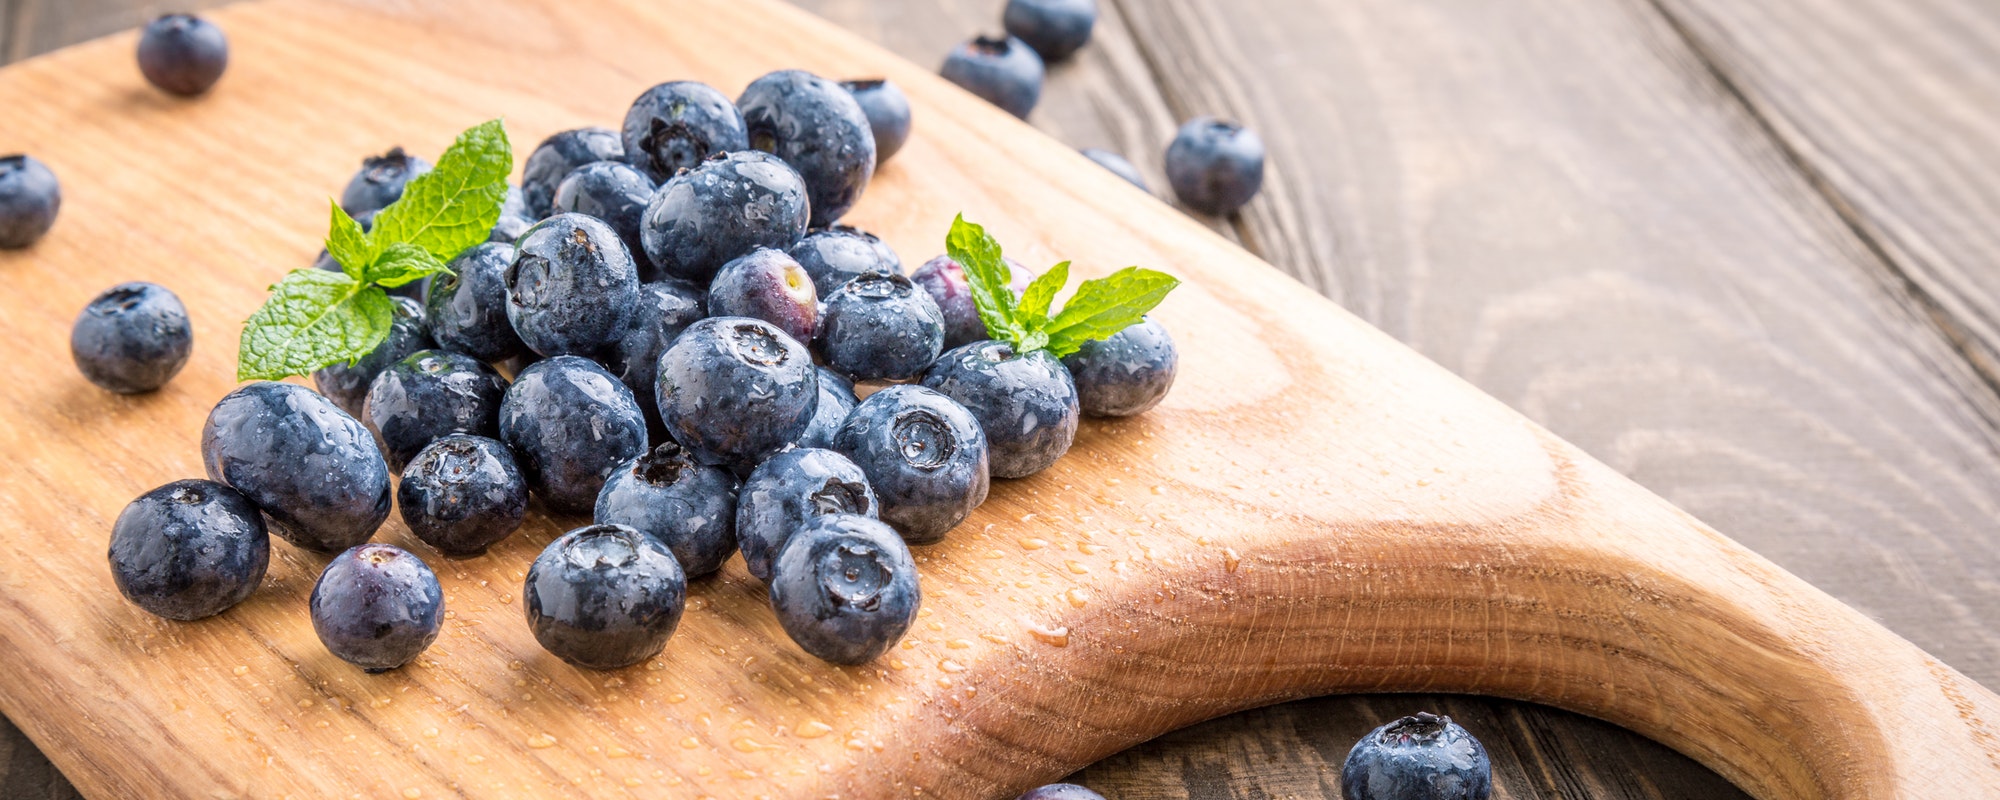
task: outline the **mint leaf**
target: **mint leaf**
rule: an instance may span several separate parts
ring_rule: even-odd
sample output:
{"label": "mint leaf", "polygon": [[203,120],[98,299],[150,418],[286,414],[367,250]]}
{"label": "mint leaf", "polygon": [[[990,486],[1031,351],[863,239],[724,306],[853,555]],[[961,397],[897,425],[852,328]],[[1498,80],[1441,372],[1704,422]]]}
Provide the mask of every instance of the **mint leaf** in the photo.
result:
{"label": "mint leaf", "polygon": [[965,221],[961,213],[954,221],[947,237],[946,248],[948,256],[961,266],[980,318],[990,337],[1018,345],[1026,333],[1016,314],[1016,298],[1010,289],[1011,271],[1002,258],[1000,246],[981,226]]}
{"label": "mint leaf", "polygon": [[377,256],[375,246],[358,222],[330,198],[331,211],[330,231],[325,242],[329,254],[342,268],[349,277],[359,280]]}
{"label": "mint leaf", "polygon": [[1140,321],[1143,316],[1157,306],[1181,281],[1163,273],[1136,267],[1127,267],[1104,278],[1084,281],[1059,314],[1049,321],[1047,349],[1060,358],[1073,353],[1087,341],[1105,339]]}
{"label": "mint leaf", "polygon": [[294,270],[273,288],[272,296],[246,321],[239,343],[238,380],[273,379],[305,374],[335,362],[352,361],[368,354],[385,339],[392,323],[392,306],[384,290],[339,273],[316,269]]}
{"label": "mint leaf", "polygon": [[427,250],[438,262],[448,262],[464,250],[486,240],[498,219],[507,189],[505,180],[513,167],[512,151],[500,120],[495,119],[467,130],[442,154],[433,170],[410,181],[400,199],[376,214],[371,239],[379,243],[407,242]]}
{"label": "mint leaf", "polygon": [[1047,325],[1051,305],[1055,296],[1067,282],[1070,262],[1064,261],[1053,266],[1048,271],[1034,279],[1026,288],[1021,299],[1018,314],[1023,326],[1032,331],[1042,329]]}
{"label": "mint leaf", "polygon": [[397,242],[390,245],[362,277],[363,281],[374,283],[386,288],[395,288],[437,273],[448,272],[449,268],[429,251],[408,242]]}

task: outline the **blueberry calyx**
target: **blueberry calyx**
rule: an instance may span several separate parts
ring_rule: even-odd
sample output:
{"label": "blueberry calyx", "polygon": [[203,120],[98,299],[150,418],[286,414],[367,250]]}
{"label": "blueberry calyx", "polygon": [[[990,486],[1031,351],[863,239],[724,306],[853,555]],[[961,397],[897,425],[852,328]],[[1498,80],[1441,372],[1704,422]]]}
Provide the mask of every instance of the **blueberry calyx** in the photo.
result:
{"label": "blueberry calyx", "polygon": [[821,588],[830,602],[830,608],[837,610],[840,606],[845,605],[864,612],[874,612],[880,607],[883,592],[892,577],[889,565],[883,563],[882,554],[874,547],[858,543],[844,543],[828,551],[823,557],[818,571]]}
{"label": "blueberry calyx", "polygon": [[871,504],[869,500],[870,489],[864,484],[830,478],[807,496],[815,512],[822,515],[839,513],[858,514],[867,514]]}
{"label": "blueberry calyx", "polygon": [[928,470],[935,469],[950,462],[954,450],[953,439],[948,425],[940,418],[926,410],[916,410],[900,417],[893,423],[892,434],[904,459],[913,466]]}
{"label": "blueberry calyx", "polygon": [[767,328],[752,324],[738,324],[731,327],[730,334],[726,339],[737,356],[748,363],[760,366],[777,366],[786,360],[787,352]]}
{"label": "blueberry calyx", "polygon": [[1383,742],[1399,745],[1431,742],[1439,738],[1451,722],[1448,716],[1443,717],[1427,712],[1419,712],[1413,716],[1405,717],[1390,724],[1383,730],[1382,736]]}

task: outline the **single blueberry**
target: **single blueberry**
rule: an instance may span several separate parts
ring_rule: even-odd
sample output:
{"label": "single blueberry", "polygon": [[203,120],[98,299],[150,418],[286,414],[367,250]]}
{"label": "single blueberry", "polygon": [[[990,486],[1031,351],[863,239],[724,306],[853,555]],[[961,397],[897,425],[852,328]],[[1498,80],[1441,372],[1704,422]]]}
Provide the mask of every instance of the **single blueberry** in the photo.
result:
{"label": "single blueberry", "polygon": [[829,367],[855,380],[907,380],[921,375],[941,354],[945,338],[945,320],[932,297],[900,274],[866,273],[844,284],[828,298],[817,347]]}
{"label": "single blueberry", "polygon": [[797,447],[826,449],[832,447],[833,437],[859,402],[853,383],[846,378],[824,367],[816,367],[819,393],[812,418],[804,432],[795,443]]}
{"label": "single blueberry", "polygon": [[315,584],[310,599],[310,615],[315,632],[330,653],[373,674],[393,670],[415,659],[437,638],[443,618],[444,602],[441,587],[433,571],[417,556],[393,545],[374,543],[351,548],[332,559]]}
{"label": "single blueberry", "polygon": [[1085,148],[1080,151],[1082,155],[1129,182],[1143,191],[1151,192],[1143,177],[1131,162],[1119,154],[1098,148]]}
{"label": "single blueberry", "polygon": [[449,264],[451,273],[434,276],[428,286],[425,306],[431,335],[439,347],[468,355],[486,362],[502,362],[527,350],[507,316],[506,271],[512,262],[515,251],[512,244],[484,243],[465,250]]}
{"label": "single blueberry", "polygon": [[747,126],[749,147],[776,155],[802,175],[810,200],[811,226],[822,227],[833,223],[850,210],[859,199],[873,175],[878,154],[869,119],[851,93],[839,84],[801,70],[783,70],[769,73],[751,82],[736,102]]}
{"label": "single blueberry", "polygon": [[626,154],[617,132],[601,127],[587,127],[558,132],[543,140],[529,156],[523,167],[521,190],[525,211],[523,215],[532,220],[542,219],[551,213],[554,196],[561,181],[575,169],[594,162],[622,160]]}
{"label": "single blueberry", "polygon": [[403,297],[392,297],[392,326],[384,341],[368,354],[351,363],[339,362],[315,371],[312,377],[318,390],[350,415],[358,418],[365,415],[365,399],[373,379],[389,366],[418,351],[435,347],[423,308],[417,301]]}
{"label": "single blueberry", "polygon": [[991,475],[997,478],[1019,478],[1035,474],[1056,462],[1071,446],[1078,426],[1080,409],[1077,389],[1067,369],[1047,349],[1021,354],[1005,343],[989,340],[958,347],[940,357],[923,376],[923,385],[958,400],[978,419],[990,449]]}
{"label": "single blueberry", "polygon": [[836,225],[812,231],[787,251],[812,277],[818,296],[822,299],[829,297],[840,285],[865,272],[902,273],[902,263],[895,251],[874,235],[848,225]]}
{"label": "single blueberry", "polygon": [[249,597],[261,582],[269,562],[269,538],[261,512],[248,498],[224,485],[204,480],[179,480],[157,488],[132,501],[118,516],[111,533],[108,558],[115,585],[126,598],[154,615],[177,620],[195,620],[221,613]]}
{"label": "single blueberry", "polygon": [[831,514],[810,519],[789,537],[771,565],[770,598],[778,619],[790,637],[808,653],[835,664],[858,665],[875,659],[900,640],[915,618],[922,600],[915,564],[906,545],[890,527],[873,518],[849,514]]}
{"label": "single blueberry", "polygon": [[1157,405],[1172,386],[1177,370],[1177,349],[1164,327],[1148,319],[1127,327],[1107,339],[1089,341],[1063,361],[1075,382],[1082,414],[1100,417],[1121,417],[1139,414]]}
{"label": "single blueberry", "polygon": [[656,390],[662,420],[670,435],[689,450],[700,464],[749,467],[801,437],[811,421],[818,397],[817,375],[806,347],[765,321],[740,317],[709,317],[689,326],[661,356],[657,367]]}
{"label": "single blueberry", "polygon": [[30,156],[15,154],[0,157],[0,249],[23,249],[37,241],[53,226],[61,205],[61,194],[58,179],[42,162]]}
{"label": "single blueberry", "polygon": [[903,147],[910,135],[912,120],[911,108],[907,97],[898,85],[887,79],[873,79],[842,81],[841,86],[849,91],[863,110],[875,140],[877,165],[884,163]]}
{"label": "single blueberry", "polygon": [[783,251],[759,247],[725,264],[717,273],[708,290],[707,301],[710,312],[717,316],[734,316],[761,319],[774,325],[791,337],[802,342],[811,341],[819,322],[819,304],[814,281],[798,262]]}
{"label": "single blueberry", "polygon": [[948,55],[939,72],[944,78],[1021,119],[1026,119],[1038,102],[1043,86],[1045,69],[1041,57],[1025,42],[1012,36],[1001,38],[979,36],[954,48]]}
{"label": "single blueberry", "polygon": [[850,458],[867,476],[880,504],[880,517],[914,545],[939,541],[985,500],[990,486],[987,440],[978,422],[964,406],[947,396],[921,386],[897,385],[880,390],[858,404],[834,437],[833,448]]}
{"label": "single blueberry", "polygon": [[684,282],[669,280],[643,284],[640,288],[640,302],[631,325],[615,346],[606,366],[631,390],[647,421],[649,431],[665,432],[659,416],[655,384],[659,357],[687,327],[707,315],[705,292]]}
{"label": "single blueberry", "polygon": [[804,181],[796,170],[782,160],[763,152],[733,152],[715,156],[665,182],[656,192],[643,218],[641,234],[645,254],[662,274],[706,285],[723,264],[760,246],[784,250],[804,237],[811,214]]}
{"label": "single blueberry", "polygon": [[74,363],[86,378],[100,387],[116,393],[127,394],[154,391],[167,383],[183,368],[192,350],[192,329],[184,306],[173,292],[156,284],[141,282],[122,283],[98,295],[80,312],[72,328],[70,346]]}
{"label": "single blueberry", "polygon": [[1491,766],[1485,748],[1471,733],[1448,718],[1423,712],[1381,726],[1363,737],[1350,752],[1341,771],[1342,797],[1346,800],[1487,800],[1491,790]]}
{"label": "single blueberry", "polygon": [[658,541],[626,526],[598,524],[572,530],[549,544],[531,565],[521,593],[527,621],[538,642],[551,653],[576,666],[602,670],[617,669],[639,663],[659,654],[676,629],[685,608],[686,577],[673,555]]}
{"label": "single blueberry", "polygon": [[585,165],[573,171],[559,183],[552,205],[555,213],[579,213],[597,218],[611,227],[625,244],[628,252],[633,258],[643,280],[657,280],[656,271],[644,254],[640,234],[642,219],[656,188],[654,181],[644,173],[622,162],[604,161]]}
{"label": "single blueberry", "polygon": [[1256,195],[1262,185],[1265,157],[1265,145],[1256,133],[1237,124],[1205,116],[1191,119],[1180,128],[1166,153],[1165,166],[1169,182],[1177,197],[1192,210],[1209,215],[1224,216],[1237,210]]}
{"label": "single blueberry", "polygon": [[646,172],[657,184],[665,182],[684,169],[691,169],[716,153],[750,149],[743,116],[726,95],[705,84],[692,81],[677,81],[655,85],[640,95],[629,108],[621,130],[626,162]]}
{"label": "single blueberry", "polygon": [[333,553],[366,542],[391,512],[390,472],[370,433],[362,424],[322,396],[295,384],[261,381],[237,388],[219,401],[205,421],[200,445],[208,478],[244,494],[270,517],[271,530],[297,547]]}
{"label": "single blueberry", "polygon": [[362,167],[351,179],[343,191],[340,205],[349,215],[356,216],[381,210],[401,198],[407,182],[432,170],[432,165],[423,159],[408,154],[400,147],[394,147],[380,156],[371,156],[365,159]]}
{"label": "single blueberry", "polygon": [[498,435],[499,408],[509,383],[493,367],[468,355],[442,350],[421,350],[386,368],[372,383],[366,399],[364,420],[381,444],[390,468],[400,472],[405,464],[432,441],[457,432],[492,438]]}
{"label": "single blueberry", "polygon": [[852,514],[876,519],[879,504],[864,472],[844,455],[827,449],[799,448],[778,453],[758,466],[742,485],[736,510],[735,535],[750,573],[761,580],[771,581],[771,564],[793,533],[810,520],[832,514]]}
{"label": "single blueberry", "polygon": [[526,482],[511,451],[502,442],[482,436],[453,434],[435,440],[416,455],[403,471],[397,493],[398,510],[404,522],[419,539],[450,557],[476,556],[511,535],[523,522],[530,497]]}
{"label": "single blueberry", "polygon": [[534,363],[520,372],[502,400],[499,437],[514,451],[533,491],[554,511],[580,514],[591,509],[608,476],[620,465],[647,452],[647,435],[644,418],[628,389],[600,365],[577,356],[557,356]]}
{"label": "single blueberry", "polygon": [[515,259],[504,274],[508,292],[508,318],[527,347],[542,356],[569,355],[595,356],[607,353],[625,333],[639,299],[639,280],[635,262],[616,232],[602,221],[582,214],[564,213],[549,217],[531,228],[517,244]]}
{"label": "single blueberry", "polygon": [[143,75],[152,85],[168,93],[183,96],[198,95],[210,89],[223,75],[229,60],[228,44],[222,29],[207,20],[187,14],[167,14],[156,19],[143,29],[137,51],[138,64]]}
{"label": "single blueberry", "polygon": [[[972,297],[963,268],[948,256],[940,255],[923,264],[911,277],[911,281],[931,296],[943,316],[946,331],[944,348],[948,350],[970,343],[990,338]],[[1019,296],[1036,274],[1012,259],[1004,258],[1010,272],[1009,287]]]}
{"label": "single blueberry", "polygon": [[678,444],[670,440],[614,470],[596,500],[594,522],[627,526],[662,542],[674,555],[690,579],[716,573],[737,547],[734,531],[738,483],[729,472],[718,467],[698,465]]}
{"label": "single blueberry", "polygon": [[1035,788],[1019,796],[1016,800],[1106,800],[1102,795],[1085,787],[1068,783],[1056,783]]}
{"label": "single blueberry", "polygon": [[1026,42],[1046,61],[1052,63],[1066,58],[1088,42],[1098,13],[1096,0],[1009,0],[1003,13],[1003,26],[1009,34]]}

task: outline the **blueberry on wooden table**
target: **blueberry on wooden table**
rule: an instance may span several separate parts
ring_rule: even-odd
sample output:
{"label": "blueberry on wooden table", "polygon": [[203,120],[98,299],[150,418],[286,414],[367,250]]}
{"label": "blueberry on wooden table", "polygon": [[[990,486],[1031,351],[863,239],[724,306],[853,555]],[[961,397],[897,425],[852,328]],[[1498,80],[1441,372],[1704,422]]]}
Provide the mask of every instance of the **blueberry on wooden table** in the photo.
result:
{"label": "blueberry on wooden table", "polygon": [[1097,148],[1085,148],[1080,151],[1082,155],[1129,182],[1143,191],[1150,191],[1143,177],[1132,163],[1121,155],[1113,152]]}
{"label": "blueberry on wooden table", "polygon": [[772,456],[753,470],[742,486],[736,508],[735,534],[749,572],[760,580],[770,581],[772,562],[793,533],[811,519],[832,514],[852,514],[873,518],[878,516],[878,502],[862,470],[844,455],[830,450],[798,447]]}
{"label": "blueberry on wooden table", "polygon": [[912,111],[907,97],[898,85],[885,78],[843,81],[840,85],[850,92],[862,109],[868,121],[876,146],[876,162],[878,166],[891,158],[907,142],[912,126]]}
{"label": "blueberry on wooden table", "polygon": [[[911,281],[931,296],[944,317],[946,334],[944,346],[947,350],[990,338],[973,300],[962,265],[945,255],[940,255],[921,265],[910,277]],[[1019,296],[1036,274],[1010,258],[1002,258],[1010,270],[1009,288]]]}
{"label": "blueberry on wooden table", "polygon": [[109,391],[126,394],[154,391],[172,379],[186,364],[193,345],[192,330],[185,307],[174,293],[160,285],[144,282],[123,283],[98,295],[81,311],[73,325],[70,342],[73,360],[80,372],[94,384]]}
{"label": "blueberry on wooden table", "polygon": [[1026,42],[1011,36],[995,38],[980,36],[959,45],[949,52],[940,70],[941,76],[1019,118],[1025,119],[1037,104],[1043,87],[1045,71],[1042,59]]}
{"label": "blueberry on wooden table", "polygon": [[861,467],[878,499],[880,519],[894,527],[911,544],[938,542],[985,500],[990,486],[987,440],[973,414],[952,398],[921,386],[895,385],[880,390],[858,404],[834,437],[833,447]]}
{"label": "blueberry on wooden table", "polygon": [[789,248],[806,235],[811,210],[805,181],[792,165],[767,153],[751,151],[719,154],[664,182],[655,194],[643,219],[641,234],[645,255],[662,274],[706,286],[725,263],[758,247]]}
{"label": "blueberry on wooden table", "polygon": [[248,498],[222,484],[204,480],[180,480],[157,488],[132,501],[118,516],[111,533],[108,558],[114,582],[123,596],[146,611],[172,620],[194,620],[218,614],[250,596],[260,584],[269,562],[269,539],[262,513]]}
{"label": "blueberry on wooden table", "polygon": [[519,187],[510,185],[502,206],[501,212],[489,234],[488,242],[511,245],[540,218],[529,215],[524,197]]}
{"label": "blueberry on wooden table", "polygon": [[747,468],[798,439],[810,424],[818,400],[817,374],[807,348],[768,322],[744,317],[708,317],[688,327],[660,357],[655,385],[662,420],[670,436],[688,449],[698,463]]}
{"label": "blueberry on wooden table", "polygon": [[892,528],[873,518],[850,514],[832,514],[813,518],[795,531],[779,552],[770,570],[770,599],[779,622],[793,641],[810,654],[835,664],[854,665],[870,662],[900,640],[915,618],[922,600],[915,564],[905,543]]}
{"label": "blueberry on wooden table", "polygon": [[465,250],[449,263],[450,272],[431,277],[426,291],[425,308],[431,336],[438,347],[465,354],[486,362],[502,362],[527,350],[507,316],[508,299],[505,274],[514,257],[515,248],[510,244],[484,243]]}
{"label": "blueberry on wooden table", "polygon": [[941,354],[946,336],[945,316],[930,295],[901,274],[870,272],[846,282],[829,296],[817,343],[819,351],[829,367],[854,380],[905,380],[919,377]]}
{"label": "blueberry on wooden table", "polygon": [[433,441],[456,432],[488,437],[497,437],[500,406],[509,382],[487,363],[461,353],[433,349],[418,351],[385,369],[373,381],[366,400],[364,421],[377,437],[392,470],[401,471],[405,463]]}
{"label": "blueberry on wooden table", "polygon": [[61,205],[61,194],[58,179],[42,162],[27,155],[15,154],[0,157],[0,249],[23,249],[37,241],[53,226]]}
{"label": "blueberry on wooden table", "polygon": [[517,242],[515,258],[505,274],[509,320],[527,347],[542,356],[570,355],[597,356],[606,354],[626,331],[639,299],[639,277],[635,262],[615,230],[602,221],[582,214],[559,213],[536,224]]}
{"label": "blueberry on wooden table", "polygon": [[205,19],[185,14],[169,14],[157,18],[143,29],[137,51],[137,59],[142,74],[153,86],[171,94],[191,97],[206,92],[219,80],[228,65],[229,55],[227,39],[221,29]]}
{"label": "blueberry on wooden table", "polygon": [[500,438],[515,452],[532,491],[558,513],[582,513],[591,510],[611,471],[646,452],[648,441],[644,418],[629,390],[600,365],[578,356],[558,356],[534,363],[520,372],[503,397],[500,415]]}
{"label": "blueberry on wooden table", "polygon": [[1052,63],[1066,58],[1088,42],[1098,14],[1096,0],[1009,0],[1003,12],[1003,26],[1009,34],[1026,42],[1046,61]]}
{"label": "blueberry on wooden table", "polygon": [[1135,415],[1156,406],[1167,394],[1176,376],[1178,359],[1176,346],[1163,325],[1148,319],[1130,326],[1106,339],[1089,341],[1063,360],[1075,383],[1082,413],[1098,417],[1121,417]]}
{"label": "blueberry on wooden table", "polygon": [[895,251],[873,234],[848,225],[836,225],[812,231],[787,251],[812,277],[819,298],[825,300],[843,283],[865,272],[902,273],[902,263]]}
{"label": "blueberry on wooden table", "polygon": [[749,149],[745,120],[735,104],[717,89],[696,81],[674,81],[653,86],[641,94],[630,106],[622,124],[621,137],[626,161],[650,175],[656,183],[667,181],[683,169],[691,169],[715,154]]}
{"label": "blueberry on wooden table", "polygon": [[1068,370],[1047,349],[1019,353],[1006,343],[989,340],[965,345],[943,354],[924,374],[922,384],[957,400],[980,422],[989,450],[993,478],[1018,478],[1032,475],[1055,463],[1071,447],[1078,425],[1080,409],[1077,389]]}
{"label": "blueberry on wooden table", "polygon": [[707,315],[705,291],[684,282],[669,280],[643,284],[640,288],[640,300],[629,328],[615,345],[605,364],[632,392],[648,423],[649,430],[664,431],[659,415],[655,384],[659,357],[680,335],[686,328]]}
{"label": "blueberry on wooden table", "polygon": [[1016,800],[1106,800],[1101,794],[1079,785],[1066,783],[1056,783],[1038,787],[1020,795]]}
{"label": "blueberry on wooden table", "polygon": [[593,518],[596,523],[624,525],[661,542],[673,554],[689,578],[698,578],[717,572],[738,547],[734,529],[737,512],[737,481],[727,470],[696,463],[676,442],[668,441],[614,470],[596,499]]}
{"label": "blueberry on wooden table", "polygon": [[351,363],[339,362],[315,371],[312,377],[317,389],[347,413],[358,418],[364,416],[366,396],[374,378],[391,365],[418,351],[434,348],[436,344],[431,336],[423,305],[410,298],[391,296],[392,320],[391,329],[381,344],[369,353]]}
{"label": "blueberry on wooden table", "polygon": [[310,616],[316,634],[332,654],[373,674],[399,668],[418,657],[438,636],[443,618],[443,593],[434,572],[417,556],[391,544],[373,543],[350,548],[331,560],[315,584],[310,599]]}
{"label": "blueberry on wooden table", "polygon": [[366,157],[362,166],[344,188],[340,202],[342,209],[354,216],[378,211],[400,199],[408,182],[432,169],[432,165],[424,159],[408,154],[400,147],[393,147],[383,155]]}
{"label": "blueberry on wooden table", "polygon": [[573,171],[559,183],[552,203],[553,213],[578,213],[597,218],[611,227],[625,244],[628,252],[633,258],[643,280],[656,280],[660,278],[644,254],[640,236],[642,218],[656,188],[655,182],[644,173],[623,162],[603,161],[584,165]]}
{"label": "blueberry on wooden table", "polygon": [[814,281],[799,263],[783,251],[759,247],[725,264],[717,273],[707,292],[708,311],[713,315],[757,318],[770,323],[800,342],[810,342],[819,324],[819,301]]}
{"label": "blueberry on wooden table", "polygon": [[523,523],[530,496],[526,481],[512,452],[502,442],[482,436],[452,434],[435,440],[416,454],[403,471],[397,492],[397,506],[402,519],[416,537],[450,557],[476,556],[511,535]]}
{"label": "blueberry on wooden table", "polygon": [[1340,773],[1343,800],[1487,800],[1491,787],[1491,766],[1483,745],[1464,728],[1445,717],[1424,712],[1385,724],[1364,736],[1351,750]]}
{"label": "blueberry on wooden table", "polygon": [[551,653],[578,667],[605,670],[631,666],[659,654],[676,629],[685,608],[686,579],[676,558],[660,542],[626,526],[598,524],[572,530],[548,545],[529,568],[522,594],[527,621],[538,642]]}
{"label": "blueberry on wooden table", "polygon": [[521,192],[526,218],[537,220],[550,215],[558,184],[574,170],[591,163],[624,160],[625,151],[618,133],[604,127],[588,127],[561,131],[546,138],[532,151],[523,166]]}
{"label": "blueberry on wooden table", "polygon": [[736,102],[744,117],[750,148],[774,154],[795,169],[803,179],[810,199],[810,224],[818,228],[834,223],[855,205],[873,176],[878,150],[867,115],[851,93],[839,84],[801,70],[783,70],[769,73],[751,82]]}
{"label": "blueberry on wooden table", "polygon": [[1165,167],[1171,187],[1181,202],[1197,212],[1215,216],[1226,216],[1250,201],[1262,186],[1266,147],[1257,133],[1234,123],[1204,116],[1190,120],[1179,129],[1165,155]]}
{"label": "blueberry on wooden table", "polygon": [[811,419],[806,429],[795,442],[796,447],[809,448],[830,448],[835,434],[859,402],[853,383],[846,378],[824,367],[816,367],[819,387],[819,396]]}
{"label": "blueberry on wooden table", "polygon": [[205,419],[200,445],[208,478],[237,490],[269,516],[271,530],[297,547],[322,552],[336,552],[366,542],[391,512],[390,472],[371,434],[362,424],[321,395],[295,384],[261,381],[241,386],[220,400]]}

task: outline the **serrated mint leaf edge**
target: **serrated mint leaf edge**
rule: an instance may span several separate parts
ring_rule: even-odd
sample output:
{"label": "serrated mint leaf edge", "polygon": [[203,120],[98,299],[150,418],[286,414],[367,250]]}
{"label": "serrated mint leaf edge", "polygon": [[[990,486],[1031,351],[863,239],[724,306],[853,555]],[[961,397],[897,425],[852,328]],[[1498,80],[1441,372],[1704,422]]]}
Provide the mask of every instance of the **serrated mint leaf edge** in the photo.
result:
{"label": "serrated mint leaf edge", "polygon": [[[238,380],[276,380],[295,375],[304,375],[334,363],[352,362],[373,351],[387,336],[392,320],[388,298],[383,290],[342,274],[315,269],[294,270],[272,288],[272,295],[246,321],[239,339]],[[296,343],[316,341],[308,334],[335,319],[344,305],[367,305],[359,309],[369,330],[359,331],[359,345],[340,346],[345,342],[316,342],[320,346],[301,348]],[[289,324],[276,318],[287,297],[288,283],[295,290],[308,282],[342,290],[330,302],[318,303],[301,324]],[[263,339],[284,329],[296,332],[272,346]],[[379,297],[379,302],[371,302],[370,294]]]}
{"label": "serrated mint leaf edge", "polygon": [[1072,354],[1087,341],[1104,339],[1140,321],[1163,301],[1169,293],[1180,285],[1180,280],[1168,274],[1138,267],[1127,267],[1103,278],[1084,281],[1070,301],[1049,324],[1046,348],[1059,358]]}
{"label": "serrated mint leaf edge", "polygon": [[501,120],[493,119],[462,132],[430,171],[410,180],[402,196],[376,215],[374,233],[377,241],[408,242],[429,250],[440,262],[448,262],[465,249],[486,240],[498,219],[506,192],[506,179],[513,167],[511,146]]}
{"label": "serrated mint leaf edge", "polygon": [[979,224],[968,222],[961,214],[956,217],[948,234],[946,245],[947,255],[962,268],[978,314],[990,337],[1018,345],[1026,333],[1018,320],[1016,298],[1008,285],[1011,279],[1011,270],[1005,263],[1000,245]]}

